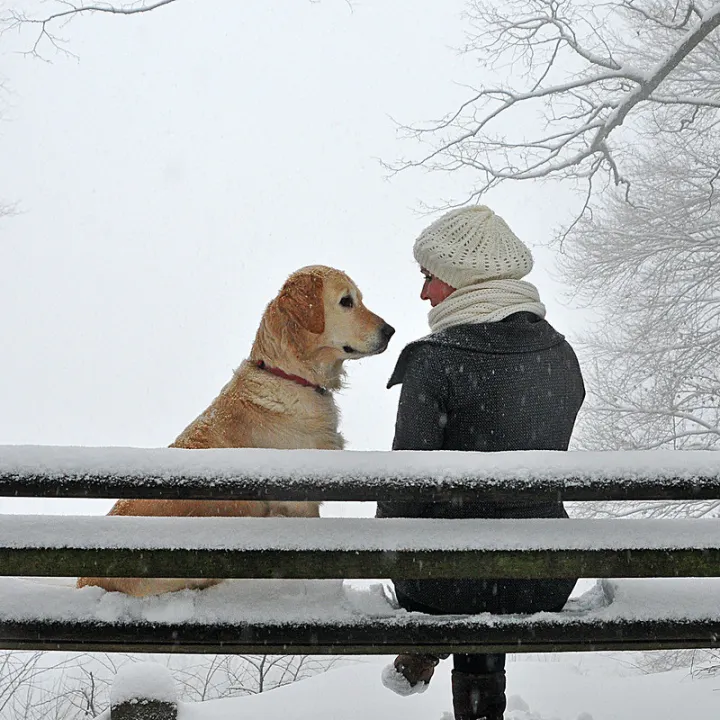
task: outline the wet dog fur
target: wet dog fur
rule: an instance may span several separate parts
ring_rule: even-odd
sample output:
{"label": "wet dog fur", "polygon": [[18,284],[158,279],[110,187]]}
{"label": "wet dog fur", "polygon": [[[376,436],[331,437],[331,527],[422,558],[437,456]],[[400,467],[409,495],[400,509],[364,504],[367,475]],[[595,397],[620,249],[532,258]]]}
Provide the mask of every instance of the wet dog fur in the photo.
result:
{"label": "wet dog fur", "polygon": [[[386,348],[393,330],[384,320],[364,306],[361,293],[353,281],[343,272],[326,266],[308,266],[292,274],[265,310],[250,353],[206,410],[181,432],[171,447],[190,449],[226,448],[343,449],[344,441],[338,429],[338,410],[331,392],[342,386],[344,361],[382,353]],[[128,499],[118,501],[108,514],[134,516],[319,517],[319,502],[229,501]],[[109,578],[85,577],[78,580],[78,587],[93,585],[135,596],[152,595],[189,588],[206,588],[221,581],[216,579],[148,578]],[[277,368],[317,386],[321,391],[274,374],[266,368]]]}

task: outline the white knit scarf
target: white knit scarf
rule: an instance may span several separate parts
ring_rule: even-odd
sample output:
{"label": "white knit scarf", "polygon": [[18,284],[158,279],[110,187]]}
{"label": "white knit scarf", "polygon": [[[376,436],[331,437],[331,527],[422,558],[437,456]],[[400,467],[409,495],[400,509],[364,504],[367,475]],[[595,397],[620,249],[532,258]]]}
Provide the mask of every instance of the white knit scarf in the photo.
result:
{"label": "white knit scarf", "polygon": [[435,333],[450,327],[462,324],[496,322],[518,312],[530,312],[544,318],[546,312],[545,306],[540,300],[537,288],[531,283],[521,280],[502,279],[481,282],[458,289],[429,312],[429,322],[431,331]]}

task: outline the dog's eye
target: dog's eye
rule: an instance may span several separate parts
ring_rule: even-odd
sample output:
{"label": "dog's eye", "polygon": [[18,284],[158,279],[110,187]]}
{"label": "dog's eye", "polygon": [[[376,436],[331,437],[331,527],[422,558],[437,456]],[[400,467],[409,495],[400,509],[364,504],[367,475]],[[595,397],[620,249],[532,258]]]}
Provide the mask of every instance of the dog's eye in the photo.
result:
{"label": "dog's eye", "polygon": [[354,307],[354,303],[353,299],[350,295],[346,295],[340,299],[339,304],[344,307],[349,308],[350,308]]}

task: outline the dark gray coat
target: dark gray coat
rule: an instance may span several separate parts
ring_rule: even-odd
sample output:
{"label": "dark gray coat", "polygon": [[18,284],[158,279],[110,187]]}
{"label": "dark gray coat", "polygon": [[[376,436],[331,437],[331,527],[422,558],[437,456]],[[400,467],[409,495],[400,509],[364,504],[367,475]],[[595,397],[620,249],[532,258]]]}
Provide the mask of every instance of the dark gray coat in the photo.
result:
{"label": "dark gray coat", "polygon": [[[500,322],[456,326],[411,343],[402,351],[387,387],[402,383],[393,450],[460,450],[483,451],[534,450],[566,450],[585,394],[581,372],[573,348],[550,324],[531,313],[517,313]],[[560,609],[574,585],[574,581],[424,581],[394,580],[398,598],[404,606],[435,612],[525,612]],[[555,497],[538,497],[530,501],[489,502],[480,495],[475,502],[458,505],[416,502],[378,503],[378,517],[479,518],[518,517],[566,517],[565,509]]]}

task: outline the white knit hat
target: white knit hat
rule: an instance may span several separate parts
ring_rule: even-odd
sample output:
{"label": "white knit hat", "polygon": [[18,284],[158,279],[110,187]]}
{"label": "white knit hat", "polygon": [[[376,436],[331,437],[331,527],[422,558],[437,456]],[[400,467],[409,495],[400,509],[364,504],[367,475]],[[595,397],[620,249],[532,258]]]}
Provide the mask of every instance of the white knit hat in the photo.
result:
{"label": "white knit hat", "polygon": [[414,244],[414,257],[421,266],[444,282],[457,289],[486,280],[507,279],[520,279],[529,273],[533,265],[532,253],[523,242],[514,234],[505,221],[486,206],[477,205],[462,208],[448,212],[433,223],[422,232]]}

